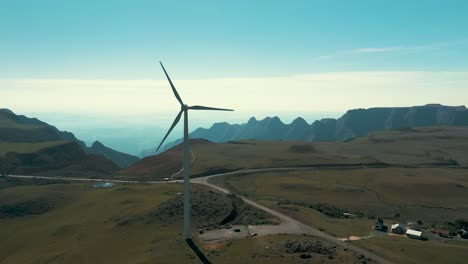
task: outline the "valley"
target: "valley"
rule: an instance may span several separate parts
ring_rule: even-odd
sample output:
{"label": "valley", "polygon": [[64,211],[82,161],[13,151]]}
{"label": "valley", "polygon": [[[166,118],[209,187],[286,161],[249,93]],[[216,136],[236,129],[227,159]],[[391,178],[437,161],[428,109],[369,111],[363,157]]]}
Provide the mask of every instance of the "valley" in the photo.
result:
{"label": "valley", "polygon": [[[98,154],[85,153],[77,142],[59,141],[28,143],[2,143],[3,160],[20,162],[10,177],[0,179],[0,222],[5,223],[1,236],[14,237],[10,230],[22,230],[11,244],[1,246],[9,249],[0,257],[5,263],[28,262],[27,256],[38,255],[42,262],[73,262],[75,257],[80,260],[95,259],[125,263],[127,257],[146,263],[161,258],[170,263],[198,263],[198,252],[214,263],[227,263],[287,260],[292,263],[302,263],[304,258],[322,259],[332,263],[348,262],[415,263],[424,260],[428,263],[440,263],[440,259],[451,259],[453,264],[466,257],[459,249],[468,249],[468,244],[464,240],[446,239],[430,234],[431,230],[450,229],[450,223],[468,218],[466,204],[468,131],[466,127],[443,127],[439,126],[371,132],[367,135],[340,142],[312,142],[243,140],[215,143],[202,139],[191,139],[190,166],[192,181],[192,207],[194,244],[189,247],[181,243],[182,211],[181,186],[182,146],[177,146],[158,155],[145,158],[123,169]],[[408,238],[384,234],[372,229],[378,217],[388,226],[394,223],[418,222],[429,236],[429,241],[413,241]],[[74,247],[67,250],[57,244],[50,244],[38,252],[25,242],[31,233],[47,241],[49,235],[66,230],[62,243],[73,243]],[[229,235],[231,226],[246,228],[247,234],[238,237]],[[117,186],[102,189],[93,187],[93,182],[113,182]],[[90,250],[101,240],[119,240],[105,246],[99,245],[100,251]],[[423,254],[425,246],[444,249],[442,253]],[[110,252],[121,247],[120,256],[98,256],[99,252]],[[132,246],[140,236],[146,251]],[[20,224],[44,226],[42,231],[24,227]],[[288,249],[291,245],[308,248],[304,251],[292,251]],[[175,254],[174,242],[185,255]],[[391,253],[398,249],[406,253],[396,256]],[[35,173],[34,164],[40,164],[40,173]],[[242,259],[236,258],[238,250],[242,250]],[[212,238],[207,240],[199,230]],[[94,144],[100,148],[106,152],[105,146]],[[45,161],[49,161],[52,167],[47,167]],[[153,231],[143,234],[149,228]]]}
{"label": "valley", "polygon": [[122,0],[78,1],[0,1],[0,210],[0,264],[355,264],[468,264],[468,15],[468,1],[373,1],[138,1]]}

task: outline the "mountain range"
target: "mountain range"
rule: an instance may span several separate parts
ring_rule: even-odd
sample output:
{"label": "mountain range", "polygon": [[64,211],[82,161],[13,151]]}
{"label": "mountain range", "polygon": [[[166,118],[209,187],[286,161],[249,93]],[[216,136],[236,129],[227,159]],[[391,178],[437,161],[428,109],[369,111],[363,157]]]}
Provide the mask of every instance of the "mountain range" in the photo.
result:
{"label": "mountain range", "polygon": [[[337,119],[325,118],[309,124],[301,117],[296,118],[291,124],[284,124],[278,117],[268,117],[262,120],[258,120],[253,117],[243,124],[216,123],[208,129],[204,128],[199,128],[190,133],[189,138],[200,138],[215,142],[225,142],[244,139],[267,140],[312,141],[344,141],[355,137],[362,136],[374,131],[429,126],[468,126],[468,109],[464,106],[446,106],[438,104],[428,104],[423,106],[403,107],[383,107],[364,109],[356,109],[347,111],[344,115]],[[161,152],[181,143],[183,139],[179,139],[163,146]],[[141,156],[155,155],[154,149],[140,153]]]}
{"label": "mountain range", "polygon": [[[468,163],[468,126],[429,126],[431,127],[408,128],[371,132],[366,135],[344,141],[314,142],[251,140],[239,140],[220,143],[214,143],[204,139],[190,139],[190,169],[191,177],[195,177],[241,170],[287,167],[345,167],[362,166],[380,168],[395,166],[429,166],[452,167],[466,167]],[[160,154],[147,157],[120,172],[123,179],[152,180],[162,180],[166,178],[178,178],[182,177],[181,169],[183,161],[183,144],[180,144]]]}
{"label": "mountain range", "polygon": [[115,163],[121,168],[126,168],[130,166],[136,162],[140,160],[138,157],[117,151],[105,146],[101,142],[97,141],[95,141],[92,145],[91,147],[87,148],[87,153],[99,155],[101,155],[111,160]]}
{"label": "mountain range", "polygon": [[[35,118],[31,118],[21,115],[17,115],[12,111],[8,109],[0,109],[0,143],[4,143],[4,148],[8,149],[7,144],[26,149],[37,149],[39,152],[43,150],[39,146],[55,147],[59,146],[66,147],[70,153],[75,153],[77,160],[84,157],[88,154],[99,156],[110,161],[120,168],[126,168],[140,159],[138,157],[116,151],[103,145],[99,142],[95,142],[91,147],[87,147],[84,142],[76,138],[74,134],[66,131],[61,131],[55,127]],[[74,149],[77,145],[80,149],[78,150]],[[75,144],[67,144],[71,142]],[[18,149],[12,149],[16,151]]]}

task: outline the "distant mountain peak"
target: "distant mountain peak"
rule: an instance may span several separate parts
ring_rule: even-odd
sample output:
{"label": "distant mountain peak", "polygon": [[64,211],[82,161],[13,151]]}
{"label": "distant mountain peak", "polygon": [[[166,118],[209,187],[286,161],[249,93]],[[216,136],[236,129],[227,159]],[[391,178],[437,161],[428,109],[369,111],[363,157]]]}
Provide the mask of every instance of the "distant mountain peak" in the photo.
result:
{"label": "distant mountain peak", "polygon": [[262,120],[259,122],[263,123],[276,124],[281,123],[279,124],[284,124],[278,116],[275,116],[271,117],[266,117]]}
{"label": "distant mountain peak", "polygon": [[230,126],[230,124],[226,122],[216,122],[218,123],[214,123],[211,128],[217,128]]}
{"label": "distant mountain peak", "polygon": [[442,107],[443,105],[436,103],[430,103],[432,104],[427,104],[422,107]]}
{"label": "distant mountain peak", "polygon": [[[284,124],[277,116],[271,117],[266,117],[259,121],[254,117],[251,117],[247,123],[219,126],[208,129],[197,129],[190,134],[190,138],[203,138],[215,142],[225,142],[245,139],[266,140],[320,141],[341,141],[360,136],[366,135],[370,132],[384,130],[399,129],[409,127],[446,126],[468,126],[468,111],[465,106],[446,106],[439,104],[429,104],[427,105],[404,107],[375,107],[366,109],[364,108],[349,110],[338,119],[328,118],[321,119],[309,124],[301,117],[296,118],[291,124]],[[163,151],[183,141],[180,139],[164,146]]]}
{"label": "distant mountain peak", "polygon": [[275,122],[279,122],[283,123],[279,117],[277,116],[275,116],[270,119]]}
{"label": "distant mountain peak", "polygon": [[256,121],[258,120],[254,117],[252,117],[248,120],[247,124],[250,124],[258,122]]}
{"label": "distant mountain peak", "polygon": [[448,106],[436,103],[430,103],[432,104],[427,104],[423,106],[420,107],[426,107],[443,108],[463,109],[462,110],[466,109],[466,106],[465,105],[455,106]]}
{"label": "distant mountain peak", "polygon": [[0,108],[0,112],[5,112],[12,115],[15,115],[13,111],[9,109],[5,108]]}
{"label": "distant mountain peak", "polygon": [[301,117],[297,117],[296,120],[295,118],[291,124],[296,125],[305,125],[303,124],[307,125],[308,124],[305,119],[304,119]]}
{"label": "distant mountain peak", "polygon": [[105,147],[104,144],[103,144],[100,142],[96,140],[96,141],[93,142],[92,147],[94,148],[95,147],[99,147],[100,148]]}
{"label": "distant mountain peak", "polygon": [[139,158],[135,156],[124,153],[117,151],[105,146],[105,145],[98,141],[94,141],[92,145],[88,150],[89,153],[101,155],[115,162],[119,167],[124,168],[128,167],[134,163],[139,160]]}

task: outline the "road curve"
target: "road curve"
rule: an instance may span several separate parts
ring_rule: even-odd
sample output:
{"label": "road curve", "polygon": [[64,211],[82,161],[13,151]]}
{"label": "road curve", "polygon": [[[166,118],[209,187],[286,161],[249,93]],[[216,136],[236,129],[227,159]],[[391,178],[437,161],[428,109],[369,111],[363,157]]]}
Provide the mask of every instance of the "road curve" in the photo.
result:
{"label": "road curve", "polygon": [[[257,203],[241,195],[235,194],[245,202],[278,218],[295,229],[296,230],[300,230],[301,233],[315,236],[363,255],[380,263],[385,264],[390,264],[393,263],[369,251],[338,239],[335,237],[303,223],[280,212]],[[317,169],[317,166],[311,166],[309,167],[279,167],[273,168],[251,169],[242,170],[217,174],[195,178],[191,178],[191,183],[202,184],[227,194],[231,193],[230,191],[222,187],[213,184],[208,181],[211,178],[223,176],[248,174],[261,172],[280,171],[287,171],[304,170]],[[102,181],[120,183],[148,183],[152,184],[171,183],[181,183],[183,180],[157,181],[132,181],[124,180],[102,179],[75,178],[71,177],[60,177],[38,176],[16,175],[7,175],[7,177],[18,178],[60,180],[92,182],[98,182]]]}
{"label": "road curve", "polygon": [[[278,218],[296,230],[300,230],[301,233],[310,235],[318,237],[345,248],[347,248],[355,252],[363,255],[368,258],[372,259],[380,263],[384,264],[388,264],[393,263],[369,251],[359,247],[353,245],[348,242],[345,242],[337,238],[306,224],[303,223],[280,212],[262,205],[243,196],[237,194],[243,201],[252,206],[262,210]],[[253,173],[252,170],[247,170],[250,172],[245,171],[241,173],[232,173],[219,174],[197,178],[191,179],[191,182],[205,185],[224,193],[228,194],[232,192],[222,187],[213,184],[208,181],[210,178],[229,175],[247,173]],[[263,169],[259,171],[264,171],[267,169]],[[259,170],[253,170],[254,172]]]}

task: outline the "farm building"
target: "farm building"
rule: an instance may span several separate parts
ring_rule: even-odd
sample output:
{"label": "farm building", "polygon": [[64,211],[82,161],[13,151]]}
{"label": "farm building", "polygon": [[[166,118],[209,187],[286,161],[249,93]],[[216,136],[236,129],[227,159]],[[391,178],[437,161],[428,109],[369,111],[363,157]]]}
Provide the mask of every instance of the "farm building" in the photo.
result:
{"label": "farm building", "polygon": [[422,232],[420,231],[409,229],[406,230],[406,234],[409,238],[418,239],[423,239]]}
{"label": "farm building", "polygon": [[384,222],[382,218],[378,217],[378,218],[374,226],[373,227],[374,230],[386,232],[387,230],[387,226],[384,225]]}
{"label": "farm building", "polygon": [[406,226],[403,224],[393,224],[390,231],[393,233],[398,234],[405,234]]}
{"label": "farm building", "polygon": [[436,232],[440,237],[449,238],[450,236],[449,230],[441,229],[437,229]]}

